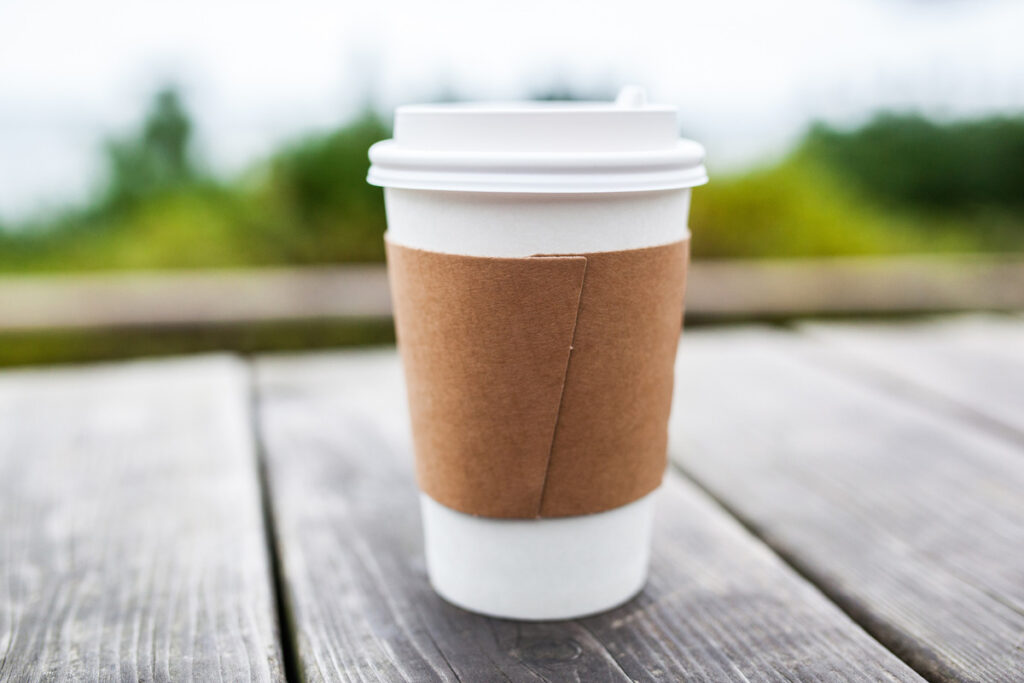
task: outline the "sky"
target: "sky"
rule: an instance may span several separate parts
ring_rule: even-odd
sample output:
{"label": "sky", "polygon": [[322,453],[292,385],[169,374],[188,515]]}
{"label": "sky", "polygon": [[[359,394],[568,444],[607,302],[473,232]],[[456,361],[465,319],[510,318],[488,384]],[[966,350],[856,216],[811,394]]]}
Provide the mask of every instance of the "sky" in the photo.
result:
{"label": "sky", "polygon": [[942,118],[1024,113],[1024,2],[1013,0],[808,0],[622,1],[522,0],[512,2],[437,0],[289,1],[237,0],[0,0],[0,218],[17,219],[81,200],[101,182],[102,141],[137,124],[152,93],[163,83],[178,83],[198,127],[198,152],[212,171],[227,175],[248,167],[285,140],[338,125],[369,100],[386,111],[401,103],[432,100],[443,91],[474,99],[517,99],[563,83],[582,91],[609,92],[626,83],[644,84],[652,100],[678,105],[683,133],[706,144],[711,172],[739,169],[783,155],[813,119],[853,126],[878,109],[917,110]]}

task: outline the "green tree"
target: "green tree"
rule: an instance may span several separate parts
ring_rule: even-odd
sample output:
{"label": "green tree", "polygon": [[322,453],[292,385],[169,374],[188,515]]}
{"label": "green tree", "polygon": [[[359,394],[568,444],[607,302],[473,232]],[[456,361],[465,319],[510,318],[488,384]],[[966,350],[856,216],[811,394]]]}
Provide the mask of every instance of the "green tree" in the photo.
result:
{"label": "green tree", "polygon": [[134,203],[170,189],[177,188],[195,181],[198,175],[191,153],[190,140],[193,126],[176,89],[168,86],[156,93],[141,128],[125,138],[111,140],[105,147],[109,181],[107,193],[107,204],[115,207]]}
{"label": "green tree", "polygon": [[269,175],[261,193],[262,201],[256,218],[265,225],[262,231],[268,235],[276,234],[278,256],[296,262],[325,262],[383,260],[383,242],[381,238],[385,228],[383,199],[380,189],[369,185],[365,180],[368,167],[367,150],[372,144],[390,136],[390,124],[367,107],[361,114],[345,126],[326,134],[308,137],[282,150],[270,162]]}

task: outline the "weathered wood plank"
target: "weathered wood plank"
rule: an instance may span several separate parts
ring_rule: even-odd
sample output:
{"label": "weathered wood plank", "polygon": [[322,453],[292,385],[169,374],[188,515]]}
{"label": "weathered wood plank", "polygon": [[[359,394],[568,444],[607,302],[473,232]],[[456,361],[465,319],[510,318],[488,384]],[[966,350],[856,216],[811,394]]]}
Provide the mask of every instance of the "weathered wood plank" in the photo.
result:
{"label": "weathered wood plank", "polygon": [[[392,314],[383,264],[350,264],[342,266],[260,268],[193,272],[0,275],[0,332],[107,328],[224,326],[228,324],[335,319],[389,318]],[[691,320],[792,317],[800,315],[1024,309],[1024,259],[1016,255],[947,255],[941,256],[869,257],[808,259],[695,261],[690,269],[686,311]]]}
{"label": "weathered wood plank", "polygon": [[391,312],[386,273],[382,265],[349,265],[341,267],[274,268],[242,270],[41,275],[0,277],[0,332],[67,329],[208,326],[216,327],[230,324],[338,318],[357,319],[391,318]]}
{"label": "weathered wood plank", "polygon": [[802,315],[827,314],[833,315],[919,313],[983,310],[1024,310],[1024,265],[1018,255],[985,256],[960,255],[953,256],[853,257],[808,259],[697,261],[689,278],[687,296],[687,313],[695,312],[700,319],[794,318]]}
{"label": "weathered wood plank", "polygon": [[244,364],[226,356],[201,359],[0,374],[0,680],[281,680],[282,667],[251,427],[249,383]]}
{"label": "weathered wood plank", "polygon": [[882,642],[926,676],[938,680],[1019,680],[1024,667],[1024,463],[1018,443],[954,420],[830,365],[820,357],[821,343],[797,335],[769,331],[743,330],[712,334],[689,334],[682,344],[678,365],[676,406],[673,415],[674,459]]}
{"label": "weathered wood plank", "polygon": [[[835,360],[838,364],[847,356],[849,370],[876,370],[864,373],[866,379],[875,375],[890,386],[902,379],[909,389],[920,387],[965,415],[994,421],[1017,432],[1024,439],[1024,320],[1007,316],[972,315],[938,319],[928,323],[853,324],[849,323],[803,324],[800,329],[832,345],[838,351]],[[919,395],[920,400],[927,400],[929,396]]]}
{"label": "weathered wood plank", "polygon": [[432,592],[425,577],[404,396],[397,357],[392,350],[263,360],[258,364],[259,414],[286,600],[294,629],[299,669],[308,680],[549,680],[598,681],[625,680],[911,680],[918,676],[859,629],[836,608],[698,490],[677,475],[670,475],[661,493],[650,584],[638,599],[605,615],[567,622],[525,623],[476,616],[445,603]]}

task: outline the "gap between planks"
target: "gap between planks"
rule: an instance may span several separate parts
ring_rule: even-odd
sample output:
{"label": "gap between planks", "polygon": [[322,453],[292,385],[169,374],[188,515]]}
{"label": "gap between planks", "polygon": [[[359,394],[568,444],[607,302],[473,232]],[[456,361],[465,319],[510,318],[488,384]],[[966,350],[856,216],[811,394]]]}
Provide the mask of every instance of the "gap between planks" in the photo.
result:
{"label": "gap between planks", "polygon": [[297,659],[296,624],[289,604],[282,571],[280,545],[276,530],[273,501],[270,494],[267,466],[264,446],[258,423],[258,394],[256,389],[255,370],[251,357],[244,359],[247,378],[249,417],[255,463],[258,478],[263,528],[267,551],[275,614],[281,651],[281,666],[284,680],[298,683],[302,678]]}

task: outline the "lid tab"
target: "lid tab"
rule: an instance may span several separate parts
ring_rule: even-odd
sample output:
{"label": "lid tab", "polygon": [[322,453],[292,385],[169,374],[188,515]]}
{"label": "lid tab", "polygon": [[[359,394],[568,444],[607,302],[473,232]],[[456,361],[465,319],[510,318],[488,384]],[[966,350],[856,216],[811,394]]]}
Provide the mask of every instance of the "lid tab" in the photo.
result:
{"label": "lid tab", "polygon": [[635,108],[644,106],[647,102],[647,98],[646,89],[638,85],[626,85],[621,88],[615,102],[617,106]]}

